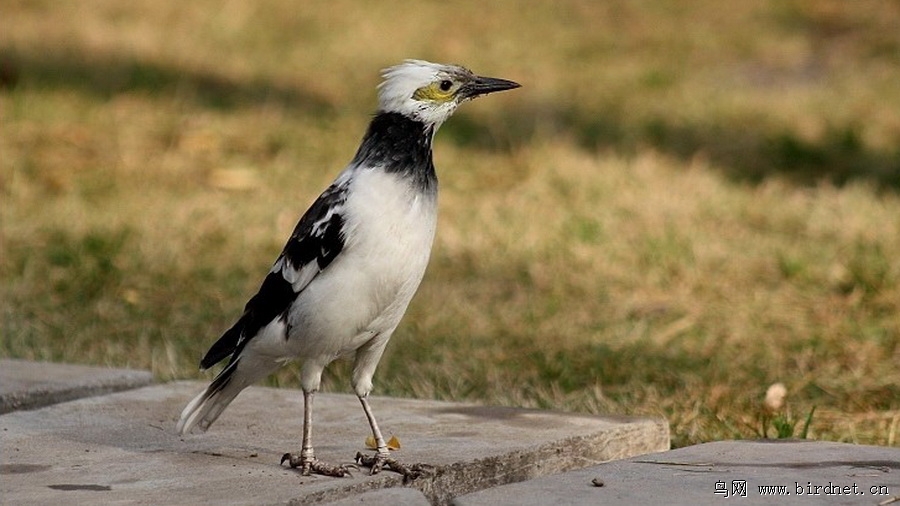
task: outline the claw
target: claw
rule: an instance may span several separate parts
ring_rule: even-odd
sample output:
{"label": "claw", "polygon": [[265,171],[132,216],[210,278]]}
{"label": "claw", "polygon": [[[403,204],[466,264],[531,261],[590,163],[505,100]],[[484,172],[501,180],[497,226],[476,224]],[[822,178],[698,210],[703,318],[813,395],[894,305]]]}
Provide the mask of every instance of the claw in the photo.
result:
{"label": "claw", "polygon": [[333,477],[351,477],[350,466],[340,465],[336,466],[325,463],[313,457],[306,457],[294,455],[290,453],[286,453],[281,457],[280,465],[287,461],[291,468],[300,468],[302,476],[308,476],[313,473]]}
{"label": "claw", "polygon": [[374,475],[378,473],[384,468],[401,474],[404,478],[404,482],[412,481],[420,477],[430,475],[433,471],[433,466],[418,463],[410,465],[406,465],[384,454],[378,453],[374,455],[368,455],[358,452],[354,461],[359,465],[371,468],[370,474]]}

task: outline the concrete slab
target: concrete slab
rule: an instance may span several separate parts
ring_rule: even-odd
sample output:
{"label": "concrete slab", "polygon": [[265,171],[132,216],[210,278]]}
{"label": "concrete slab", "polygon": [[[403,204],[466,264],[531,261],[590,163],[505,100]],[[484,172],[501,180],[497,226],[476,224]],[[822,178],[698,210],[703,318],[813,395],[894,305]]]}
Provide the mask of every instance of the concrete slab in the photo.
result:
{"label": "concrete slab", "polygon": [[624,505],[645,504],[724,504],[727,497],[742,505],[767,504],[860,504],[875,505],[900,504],[900,449],[813,441],[763,441],[715,442],[593,466],[579,470],[485,490],[457,498],[452,502],[456,506],[517,505],[524,506],[552,504],[556,506],[594,504]]}
{"label": "concrete slab", "polygon": [[365,492],[332,502],[328,502],[323,506],[355,506],[362,505],[409,506],[430,506],[431,504],[422,492],[413,488],[399,487],[376,490]]}
{"label": "concrete slab", "polygon": [[0,414],[18,410],[33,409],[61,402],[140,387],[151,384],[153,380],[151,373],[146,371],[97,367],[68,364],[38,362],[10,359],[0,359]]}
{"label": "concrete slab", "polygon": [[[296,390],[253,387],[242,393],[208,433],[179,437],[173,432],[176,420],[185,403],[206,385],[198,382],[178,382],[67,402],[32,411],[18,411],[0,416],[0,497],[9,504],[243,504],[302,504],[335,501],[376,489],[402,486],[401,477],[388,471],[372,477],[360,472],[349,478],[303,477],[278,463],[285,451],[299,451],[302,417],[302,394]],[[435,466],[435,475],[411,483],[434,504],[446,504],[454,497],[480,489],[592,465],[609,460],[665,450],[669,447],[668,424],[663,420],[591,416],[441,402],[374,397],[370,402],[385,434],[398,436],[403,447],[396,456],[408,463],[423,462]],[[314,440],[318,458],[333,463],[351,463],[357,451],[365,451],[364,442],[369,430],[358,400],[353,395],[321,394],[316,397]]]}

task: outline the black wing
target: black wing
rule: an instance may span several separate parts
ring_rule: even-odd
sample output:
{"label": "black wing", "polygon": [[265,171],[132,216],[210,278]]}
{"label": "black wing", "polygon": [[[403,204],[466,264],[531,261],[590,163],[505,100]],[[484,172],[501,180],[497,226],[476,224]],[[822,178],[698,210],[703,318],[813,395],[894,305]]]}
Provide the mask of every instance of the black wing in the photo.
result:
{"label": "black wing", "polygon": [[312,205],[299,221],[283,250],[257,292],[246,304],[242,317],[213,344],[199,364],[203,370],[230,356],[237,357],[245,344],[257,334],[259,330],[287,311],[298,295],[319,272],[327,267],[344,248],[344,207],[349,177],[343,177],[330,186]]}

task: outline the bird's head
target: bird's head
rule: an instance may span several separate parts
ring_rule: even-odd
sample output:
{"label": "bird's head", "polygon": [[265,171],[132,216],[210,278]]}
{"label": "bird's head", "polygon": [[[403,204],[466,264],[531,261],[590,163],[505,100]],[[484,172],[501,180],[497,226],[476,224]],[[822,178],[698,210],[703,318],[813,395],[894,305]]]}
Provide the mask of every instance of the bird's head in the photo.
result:
{"label": "bird's head", "polygon": [[384,112],[396,112],[416,120],[437,127],[450,117],[461,103],[489,93],[517,88],[519,84],[509,80],[480,76],[461,66],[456,65],[438,64],[420,60],[407,60],[403,63],[383,70],[382,75],[384,80],[379,87],[379,109]]}

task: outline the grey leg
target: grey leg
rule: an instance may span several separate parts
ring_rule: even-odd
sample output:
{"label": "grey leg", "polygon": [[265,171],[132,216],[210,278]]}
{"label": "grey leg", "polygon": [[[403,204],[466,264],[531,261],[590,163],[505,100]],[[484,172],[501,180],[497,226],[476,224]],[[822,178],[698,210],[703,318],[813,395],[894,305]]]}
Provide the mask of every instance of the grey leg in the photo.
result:
{"label": "grey leg", "polygon": [[373,456],[365,455],[360,452],[357,453],[356,462],[360,465],[371,468],[371,474],[376,474],[386,467],[391,470],[403,475],[405,480],[411,480],[431,472],[431,467],[423,464],[416,464],[408,466],[390,457],[389,450],[369,404],[366,396],[358,396],[370,425],[376,444],[376,454]]}
{"label": "grey leg", "polygon": [[297,456],[290,453],[286,453],[282,456],[281,463],[288,461],[291,468],[300,468],[303,475],[308,476],[312,473],[336,477],[350,476],[349,470],[344,465],[336,466],[327,464],[315,458],[314,449],[311,442],[312,428],[312,406],[314,395],[313,391],[308,392],[304,390],[304,417],[301,454]]}

